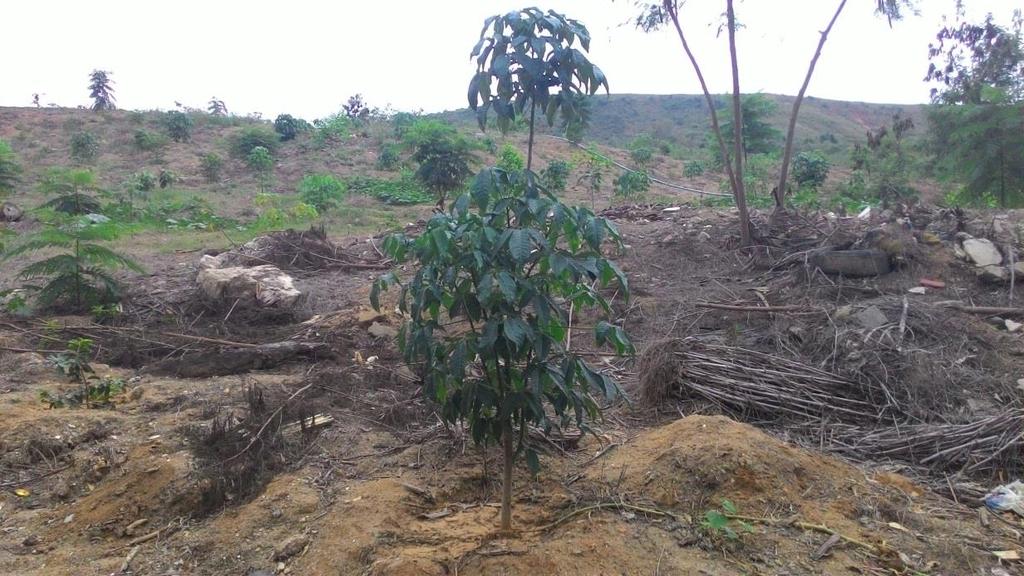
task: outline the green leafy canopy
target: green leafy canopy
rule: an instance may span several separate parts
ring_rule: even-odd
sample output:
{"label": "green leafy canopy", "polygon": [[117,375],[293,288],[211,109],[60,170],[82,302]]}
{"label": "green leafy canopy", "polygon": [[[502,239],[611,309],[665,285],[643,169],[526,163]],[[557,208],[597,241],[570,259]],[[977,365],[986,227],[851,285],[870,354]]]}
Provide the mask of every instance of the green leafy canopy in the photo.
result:
{"label": "green leafy canopy", "polygon": [[[628,281],[620,268],[601,254],[605,241],[621,242],[615,226],[586,209],[566,206],[542,187],[536,174],[491,168],[479,172],[468,193],[459,197],[448,212],[433,215],[420,237],[391,236],[383,246],[396,263],[413,259],[418,267],[412,278],[402,283],[396,273],[385,274],[374,283],[370,302],[379,309],[381,291],[400,284],[398,308],[409,317],[398,338],[407,363],[421,367],[426,395],[441,405],[443,418],[449,422],[465,421],[475,442],[501,439],[504,424],[514,422],[521,433],[517,453],[525,450],[532,465],[537,458],[523,443],[523,433],[530,424],[548,428],[553,425],[543,404],[548,404],[561,427],[573,422],[582,429],[601,412],[595,394],[610,400],[620,393],[617,384],[566,347],[570,308],[596,307],[608,314],[611,306],[599,289],[617,282],[621,296],[628,297]],[[595,335],[598,343],[612,345],[618,354],[632,353],[633,347],[622,328],[606,321],[596,323]]]}

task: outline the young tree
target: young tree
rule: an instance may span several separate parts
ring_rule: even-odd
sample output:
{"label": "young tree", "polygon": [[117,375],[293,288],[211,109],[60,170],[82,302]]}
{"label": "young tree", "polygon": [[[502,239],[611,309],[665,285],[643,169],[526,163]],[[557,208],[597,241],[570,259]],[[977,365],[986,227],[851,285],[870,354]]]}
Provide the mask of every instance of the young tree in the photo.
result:
{"label": "young tree", "polygon": [[52,209],[56,212],[67,215],[85,215],[100,212],[100,203],[93,194],[98,190],[97,182],[94,174],[88,170],[55,168],[50,170],[39,185],[40,191],[51,198],[39,207]]}
{"label": "young tree", "polygon": [[470,166],[476,159],[473,153],[471,144],[451,126],[435,120],[417,120],[405,136],[406,145],[413,149],[412,159],[420,165],[414,175],[428,189],[438,197],[438,207],[444,211],[448,194],[461,188],[472,174]]}
{"label": "young tree", "polygon": [[[777,151],[779,142],[782,138],[781,132],[769,123],[768,119],[774,112],[776,108],[776,103],[762,93],[746,94],[741,99],[743,146],[743,152],[746,159],[751,154],[769,154]],[[728,147],[734,147],[734,126],[731,109],[722,122],[723,136]]]}
{"label": "young tree", "polygon": [[500,130],[505,132],[521,117],[526,116],[529,126],[526,170],[532,170],[535,117],[538,107],[546,117],[549,125],[553,125],[560,111],[571,118],[578,107],[574,95],[593,95],[603,86],[608,92],[608,83],[602,71],[588,60],[583,52],[589,52],[590,34],[584,24],[553,11],[543,12],[535,7],[489,17],[485,22],[478,42],[471,52],[471,59],[475,59],[477,70],[469,83],[468,98],[470,108],[477,112],[480,128],[485,130],[489,111],[493,108]]}
{"label": "young tree", "polygon": [[342,107],[342,111],[346,117],[352,120],[364,120],[370,115],[370,109],[366,104],[361,94],[356,94],[348,98],[346,103]]}
{"label": "young tree", "polygon": [[[393,272],[382,277],[372,286],[371,303],[379,310],[379,291],[400,283],[399,309],[410,316],[398,339],[408,364],[421,366],[424,394],[439,404],[445,422],[465,422],[475,443],[500,442],[504,457],[501,530],[511,530],[512,471],[515,455],[523,453],[534,470],[539,461],[528,443],[528,427],[575,424],[586,431],[587,421],[600,415],[595,393],[610,400],[620,391],[614,381],[585,363],[568,345],[569,309],[596,306],[608,313],[610,306],[599,288],[616,281],[625,296],[629,287],[623,271],[602,255],[606,239],[621,242],[614,225],[586,209],[569,207],[541,187],[535,175],[527,171],[508,172],[492,167],[478,174],[470,192],[457,198],[449,212],[434,215],[418,238],[392,237],[383,246],[396,263],[414,259],[419,266],[411,280],[403,284]],[[633,350],[622,328],[601,320],[594,330],[598,344],[612,344],[620,354]]]}
{"label": "young tree", "polygon": [[90,74],[90,82],[88,88],[90,92],[90,96],[93,100],[92,110],[98,111],[111,110],[116,109],[115,100],[112,86],[113,82],[110,77],[111,72],[97,69]]}

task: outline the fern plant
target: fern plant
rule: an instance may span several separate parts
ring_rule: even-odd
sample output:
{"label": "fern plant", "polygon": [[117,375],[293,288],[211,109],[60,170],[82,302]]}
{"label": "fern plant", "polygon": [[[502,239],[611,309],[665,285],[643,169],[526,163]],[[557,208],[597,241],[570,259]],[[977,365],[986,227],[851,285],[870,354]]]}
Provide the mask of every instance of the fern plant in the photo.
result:
{"label": "fern plant", "polygon": [[101,203],[91,194],[99,189],[94,174],[88,170],[55,168],[50,170],[44,178],[40,185],[40,191],[52,198],[39,207],[51,209],[56,212],[68,215],[81,215],[99,212]]}
{"label": "fern plant", "polygon": [[20,180],[21,168],[12,149],[8,143],[0,138],[0,199],[13,192],[16,185]]}
{"label": "fern plant", "polygon": [[100,243],[116,239],[118,232],[117,225],[101,215],[92,214],[64,219],[31,235],[11,248],[4,256],[5,260],[19,255],[41,251],[58,251],[58,253],[28,265],[17,276],[27,282],[46,280],[42,285],[28,284],[26,288],[36,293],[37,303],[44,308],[61,305],[77,310],[87,309],[97,304],[116,302],[120,295],[119,285],[112,275],[113,270],[123,268],[142,273],[142,267]]}

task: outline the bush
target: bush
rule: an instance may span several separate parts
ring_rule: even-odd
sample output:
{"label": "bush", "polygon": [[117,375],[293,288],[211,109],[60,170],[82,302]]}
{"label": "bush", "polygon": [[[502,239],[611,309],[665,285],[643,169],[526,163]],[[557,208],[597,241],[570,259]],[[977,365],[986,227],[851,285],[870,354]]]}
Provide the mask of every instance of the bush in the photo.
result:
{"label": "bush", "polygon": [[550,162],[546,168],[542,170],[541,175],[542,181],[549,190],[555,192],[563,192],[566,188],[567,180],[571,167],[568,162],[560,160],[555,160]]}
{"label": "bush", "polygon": [[646,172],[625,171],[615,181],[615,195],[624,199],[634,199],[644,194],[649,190],[650,184],[650,179]]}
{"label": "bush", "polygon": [[502,147],[500,151],[496,166],[506,171],[520,171],[524,169],[525,165],[525,161],[521,153],[514,147],[510,144],[506,143]]}
{"label": "bush", "polygon": [[273,169],[274,161],[270,152],[266,147],[260,146],[255,146],[250,151],[246,157],[246,163],[250,168],[259,174],[263,175],[267,174]]}
{"label": "bush", "polygon": [[341,142],[350,135],[352,128],[352,121],[343,114],[339,113],[329,116],[324,119],[318,119],[313,122],[314,134],[314,139],[316,146],[321,148],[329,144],[336,144]]}
{"label": "bush", "polygon": [[208,153],[201,158],[200,162],[202,174],[208,183],[213,183],[219,181],[221,176],[221,172],[223,167],[223,161],[221,157],[214,153]]}
{"label": "bush", "polygon": [[349,192],[367,195],[391,205],[405,205],[430,203],[434,200],[433,196],[411,172],[403,171],[398,180],[392,180],[363,177],[353,177],[346,181]]}
{"label": "bush", "polygon": [[147,152],[154,152],[163,149],[167,144],[169,140],[167,136],[142,129],[137,129],[134,134],[134,146],[138,151]]}
{"label": "bush", "polygon": [[177,176],[175,173],[165,169],[163,169],[159,172],[158,179],[160,189],[165,189],[172,185],[177,180]]}
{"label": "bush", "polygon": [[342,199],[346,190],[346,184],[331,174],[307,174],[298,185],[298,193],[303,203],[311,206],[321,213],[328,209],[336,206]]}
{"label": "bush", "polygon": [[144,171],[132,175],[130,185],[135,189],[141,191],[151,191],[157,186],[157,178],[150,172]]}
{"label": "bush", "polygon": [[277,151],[279,143],[279,138],[277,133],[271,129],[265,126],[251,126],[243,129],[232,137],[232,141],[231,145],[232,151],[238,158],[244,159],[248,159],[255,148],[261,147],[270,155]]}
{"label": "bush", "polygon": [[177,142],[187,142],[191,139],[191,135],[194,122],[192,118],[186,113],[179,111],[170,111],[165,115],[164,120],[165,127],[170,138]]}
{"label": "bush", "polygon": [[99,152],[100,143],[98,139],[93,133],[86,131],[81,131],[74,134],[71,139],[71,157],[76,160],[83,163],[90,163],[94,161]]}
{"label": "bush", "polygon": [[380,170],[394,170],[401,162],[401,157],[399,145],[392,143],[385,143],[380,146],[376,166]]}
{"label": "bush", "polygon": [[699,160],[687,162],[684,165],[684,177],[697,177],[701,176],[705,173],[707,168],[704,162]]}
{"label": "bush", "polygon": [[630,151],[630,158],[637,166],[644,167],[652,161],[653,157],[653,151],[647,147],[638,147]]}
{"label": "bush", "polygon": [[288,141],[292,140],[301,132],[308,130],[310,127],[306,121],[294,117],[289,114],[281,114],[274,120],[274,131],[278,134],[281,141]]}
{"label": "bush", "polygon": [[819,152],[813,151],[811,152],[802,152],[797,155],[793,162],[793,175],[800,187],[807,187],[816,189],[824,183],[828,175],[830,167],[829,161]]}

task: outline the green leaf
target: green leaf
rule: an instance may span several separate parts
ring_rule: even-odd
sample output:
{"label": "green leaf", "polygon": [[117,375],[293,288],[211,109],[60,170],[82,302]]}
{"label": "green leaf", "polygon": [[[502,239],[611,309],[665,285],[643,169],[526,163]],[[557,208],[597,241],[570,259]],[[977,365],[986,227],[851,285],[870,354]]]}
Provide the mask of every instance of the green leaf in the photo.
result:
{"label": "green leaf", "polygon": [[524,263],[529,259],[532,250],[530,236],[526,230],[520,229],[516,229],[511,232],[509,239],[509,250],[514,260],[519,263]]}

